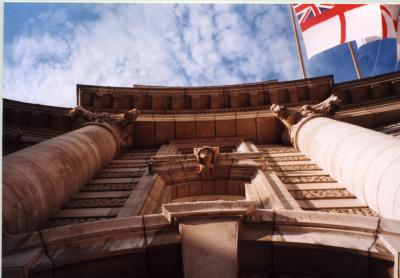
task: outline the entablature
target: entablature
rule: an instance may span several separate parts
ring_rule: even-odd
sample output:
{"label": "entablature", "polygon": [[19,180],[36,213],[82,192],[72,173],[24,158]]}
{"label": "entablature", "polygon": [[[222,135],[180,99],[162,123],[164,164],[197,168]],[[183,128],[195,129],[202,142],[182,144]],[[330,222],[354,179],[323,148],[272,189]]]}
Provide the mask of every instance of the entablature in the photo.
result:
{"label": "entablature", "polygon": [[267,109],[273,103],[288,106],[297,106],[316,103],[322,101],[331,94],[337,95],[342,101],[344,109],[356,106],[399,98],[400,94],[400,76],[399,72],[395,72],[363,79],[334,84],[332,76],[327,76],[298,80],[278,82],[275,80],[249,84],[243,84],[224,86],[194,87],[170,87],[137,85],[132,88],[113,87],[84,85],[77,85],[77,104],[95,112],[113,112],[117,113],[134,108],[141,109],[143,114],[187,114],[253,111]]}
{"label": "entablature", "polygon": [[136,86],[132,88],[126,88],[82,85],[77,85],[77,94],[78,104],[90,110],[97,112],[123,109],[124,110],[135,107],[145,112],[165,113],[171,111],[201,111],[206,112],[218,110],[252,108],[261,107],[275,102],[294,103],[301,101],[315,102],[320,101],[327,96],[332,85],[332,76],[327,76],[301,80],[287,81],[282,82],[270,81],[248,84],[242,84],[226,86],[194,87],[184,87]]}

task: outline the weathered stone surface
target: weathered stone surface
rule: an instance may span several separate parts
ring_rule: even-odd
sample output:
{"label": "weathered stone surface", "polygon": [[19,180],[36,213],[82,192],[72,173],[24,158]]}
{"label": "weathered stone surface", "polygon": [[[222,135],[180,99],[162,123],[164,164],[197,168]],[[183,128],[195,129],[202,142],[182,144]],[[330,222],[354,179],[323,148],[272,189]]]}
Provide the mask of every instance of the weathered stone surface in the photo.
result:
{"label": "weathered stone surface", "polygon": [[162,214],[171,222],[175,218],[180,218],[189,215],[245,215],[254,208],[254,204],[250,201],[207,201],[203,202],[184,203],[176,204],[167,204],[163,206]]}
{"label": "weathered stone surface", "polygon": [[214,169],[214,165],[216,162],[217,158],[219,154],[219,148],[215,147],[203,146],[205,147],[199,148],[194,148],[194,153],[199,164],[199,172],[201,173],[210,174],[212,173]]}
{"label": "weathered stone surface", "polygon": [[94,113],[85,109],[79,106],[70,111],[70,117],[75,121],[78,126],[81,126],[88,123],[106,123],[112,126],[112,127],[117,133],[117,139],[120,144],[120,148],[125,149],[132,147],[133,142],[134,124],[136,119],[140,113],[140,111],[136,109],[133,109],[122,114],[115,114],[103,112],[104,113]]}
{"label": "weathered stone surface", "polygon": [[64,135],[9,155],[3,159],[3,199],[3,227],[10,233],[19,233],[31,231],[46,220],[50,215],[55,213],[70,197],[111,159],[117,151],[118,143],[112,133],[106,128],[90,125]]}
{"label": "weathered stone surface", "polygon": [[[41,211],[55,211],[56,204],[64,202],[58,218],[53,218],[34,233],[11,238],[6,234],[4,246],[7,258],[3,260],[3,274],[36,277],[182,277],[184,273],[184,264],[192,255],[201,262],[212,261],[194,273],[208,276],[273,277],[299,276],[344,277],[376,277],[399,276],[399,228],[397,222],[378,216],[366,204],[376,203],[381,211],[388,211],[392,206],[396,214],[400,209],[390,201],[400,199],[400,191],[392,184],[398,184],[397,161],[391,158],[391,144],[379,138],[363,141],[370,131],[354,132],[353,126],[341,127],[322,121],[315,126],[316,131],[307,134],[302,142],[309,152],[279,145],[273,146],[253,144],[283,143],[279,137],[283,127],[268,109],[271,101],[295,107],[322,100],[330,93],[343,97],[345,111],[335,118],[370,127],[399,121],[399,73],[332,85],[332,77],[327,77],[290,81],[201,88],[169,88],[139,85],[132,88],[112,88],[96,86],[78,86],[78,103],[90,110],[119,113],[134,106],[145,110],[134,127],[127,123],[128,137],[135,134],[135,147],[157,147],[164,144],[159,150],[149,149],[133,150],[128,154],[120,154],[101,171],[104,150],[120,148],[120,132],[105,120],[91,119],[90,111],[86,117],[109,134],[98,139],[95,127],[90,133],[96,140],[78,134],[50,144],[53,153],[43,154],[43,149],[28,152],[31,158],[12,161],[24,164],[24,171],[5,165],[3,170],[15,175],[4,184],[8,188],[3,195],[9,207],[30,216],[11,219],[21,226],[32,226],[39,220]],[[30,133],[35,143],[54,136],[43,129],[45,124],[48,129],[63,125],[63,118],[42,107],[28,105],[12,114],[7,106],[8,124],[30,125],[42,129],[22,135],[22,142]],[[194,245],[196,252],[184,252],[179,226],[211,226],[227,216],[243,220],[240,229],[235,226],[236,242],[230,241],[231,228],[195,229],[189,233],[200,245]],[[293,124],[291,134],[294,139],[324,111],[315,106],[304,106],[301,112],[288,113],[287,122]],[[219,147],[220,153],[209,176],[199,175],[193,149],[203,146]],[[368,184],[365,191],[366,203],[354,195],[344,187],[365,179]],[[80,172],[87,173],[84,186],[74,180]],[[353,165],[352,161],[363,160],[367,163],[371,157],[375,158],[372,164]],[[320,167],[329,156],[336,159],[327,163],[332,172]],[[228,245],[230,260],[218,259]],[[63,159],[64,168],[50,163],[55,158]],[[211,246],[210,254],[197,253],[207,244]],[[369,184],[375,181],[381,182],[377,190]],[[344,179],[337,182],[333,173],[338,173]],[[388,126],[388,132],[397,132],[395,126]],[[371,151],[377,144],[385,148]],[[132,143],[130,138],[122,140],[128,145]],[[90,165],[97,165],[95,175]],[[73,161],[80,169],[71,167]],[[225,265],[226,270],[215,272]],[[321,159],[315,165],[314,158]],[[40,176],[31,175],[40,171]],[[79,158],[81,151],[86,155]]]}
{"label": "weathered stone surface", "polygon": [[215,277],[218,272],[218,277],[225,277],[229,278],[238,276],[238,252],[237,248],[238,244],[238,240],[239,220],[219,220],[203,219],[201,220],[189,220],[180,223],[180,227],[183,261],[184,277]]}
{"label": "weathered stone surface", "polygon": [[[282,134],[282,139],[286,141],[289,140],[293,143],[295,142],[295,131],[301,123],[310,118],[317,116],[333,116],[339,108],[340,101],[341,102],[337,96],[332,95],[324,101],[316,105],[311,106],[307,105],[302,106],[299,111],[290,111],[284,106],[280,106],[276,104],[272,104],[270,108],[271,112],[284,124],[287,129],[286,132]],[[293,145],[297,148],[295,144]]]}

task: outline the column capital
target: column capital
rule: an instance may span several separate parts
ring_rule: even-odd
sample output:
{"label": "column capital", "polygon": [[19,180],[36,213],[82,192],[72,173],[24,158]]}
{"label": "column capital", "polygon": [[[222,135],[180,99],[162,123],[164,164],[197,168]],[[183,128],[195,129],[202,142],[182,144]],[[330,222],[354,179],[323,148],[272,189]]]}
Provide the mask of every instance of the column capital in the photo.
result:
{"label": "column capital", "polygon": [[130,148],[133,142],[133,133],[134,123],[140,112],[138,109],[134,109],[118,114],[114,113],[102,112],[92,112],[87,110],[80,106],[78,106],[70,110],[69,114],[73,121],[79,126],[89,125],[91,124],[104,126],[108,130],[110,126],[114,135],[119,143],[121,149]]}
{"label": "column capital", "polygon": [[286,126],[287,130],[282,134],[284,141],[290,141],[297,149],[296,142],[296,136],[297,132],[302,125],[307,121],[312,118],[319,117],[326,117],[333,116],[339,108],[341,101],[336,95],[332,95],[322,102],[315,105],[304,105],[299,109],[288,109],[287,107],[278,105],[274,103],[271,105],[270,110],[276,118],[277,118]]}

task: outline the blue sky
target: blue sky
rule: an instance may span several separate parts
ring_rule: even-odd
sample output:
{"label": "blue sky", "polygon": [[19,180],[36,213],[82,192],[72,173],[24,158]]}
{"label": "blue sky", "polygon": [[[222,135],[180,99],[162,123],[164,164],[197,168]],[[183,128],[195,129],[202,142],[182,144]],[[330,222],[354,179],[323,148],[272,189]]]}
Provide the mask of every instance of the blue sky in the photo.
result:
{"label": "blue sky", "polygon": [[[302,79],[288,6],[289,5],[199,4],[108,4],[4,3],[4,40],[3,97],[27,102],[69,107],[76,105],[76,84],[85,84],[129,87],[135,84],[174,86],[199,86],[232,84],[276,79],[280,81]],[[313,77],[333,74],[336,83],[357,79],[347,45],[341,45],[314,56],[311,60],[305,60],[308,77]],[[363,77],[396,71],[396,48],[394,38],[370,43],[359,49],[355,47]]]}

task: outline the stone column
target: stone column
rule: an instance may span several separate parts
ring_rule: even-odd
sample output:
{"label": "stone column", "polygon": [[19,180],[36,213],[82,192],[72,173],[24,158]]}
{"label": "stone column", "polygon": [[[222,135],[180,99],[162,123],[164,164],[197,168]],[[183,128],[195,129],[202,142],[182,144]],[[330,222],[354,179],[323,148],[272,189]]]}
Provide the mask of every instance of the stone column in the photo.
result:
{"label": "stone column", "polygon": [[71,116],[82,127],[73,131],[3,157],[3,231],[10,234],[18,234],[33,231],[59,209],[75,193],[112,159],[119,149],[127,147],[132,143],[133,124],[139,112],[135,109],[123,114],[114,115],[106,113],[96,114],[78,107],[71,111]]}
{"label": "stone column", "polygon": [[[372,209],[382,217],[400,220],[400,140],[391,136],[368,129],[335,120],[326,116],[324,111],[315,109],[315,111],[304,113],[304,107],[297,115],[297,120],[288,125],[291,140],[295,147],[316,163],[325,171]],[[274,114],[282,113],[285,109],[274,107]],[[284,117],[280,117],[281,121],[285,121]]]}
{"label": "stone column", "polygon": [[182,254],[184,277],[188,278],[207,277],[231,278],[238,277],[239,270],[238,261],[238,240],[239,220],[235,219],[200,219],[196,220],[189,220],[185,221],[179,225],[181,234]]}

